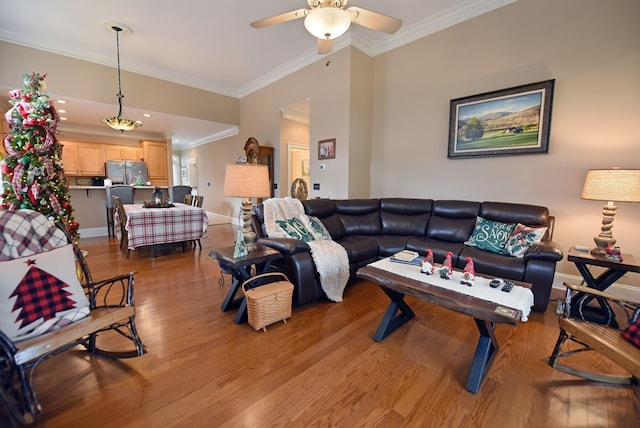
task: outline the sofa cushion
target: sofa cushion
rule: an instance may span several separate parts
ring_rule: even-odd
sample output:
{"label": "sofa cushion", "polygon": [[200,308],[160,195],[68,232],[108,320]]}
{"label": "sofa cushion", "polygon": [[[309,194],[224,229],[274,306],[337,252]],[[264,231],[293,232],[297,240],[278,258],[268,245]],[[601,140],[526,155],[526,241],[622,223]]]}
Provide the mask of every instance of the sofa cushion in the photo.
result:
{"label": "sofa cushion", "polygon": [[85,317],[89,314],[89,303],[76,274],[76,267],[72,243],[59,248],[0,263],[0,329],[13,340],[21,340],[42,334]]}
{"label": "sofa cushion", "polygon": [[430,215],[431,215],[432,199],[385,198],[380,200],[380,217],[382,228],[382,234],[387,235],[424,235]]}
{"label": "sofa cushion", "polygon": [[640,347],[640,317],[634,321],[628,324],[628,325],[622,332],[622,336],[638,347]]}
{"label": "sofa cushion", "polygon": [[416,251],[423,256],[426,255],[426,250],[431,249],[433,253],[435,263],[442,263],[444,260],[448,251],[453,252],[452,262],[455,267],[460,253],[466,246],[462,243],[450,243],[423,237],[412,237],[407,240],[406,249]]}
{"label": "sofa cushion", "polygon": [[469,237],[475,225],[476,217],[479,215],[480,203],[476,202],[449,200],[434,201],[432,215],[429,221],[427,229],[426,237],[432,239],[454,243],[464,243]]}
{"label": "sofa cushion", "polygon": [[384,257],[388,257],[396,253],[405,249],[407,244],[408,239],[417,237],[416,236],[396,235],[380,235],[371,237],[376,240],[378,244],[378,257],[382,258]]}
{"label": "sofa cushion", "polygon": [[307,216],[309,223],[311,227],[311,231],[315,238],[316,239],[327,240],[331,240],[332,238],[329,232],[321,221],[317,217],[311,216]]}
{"label": "sofa cushion", "polygon": [[314,237],[312,233],[306,228],[300,219],[296,218],[292,218],[284,220],[276,220],[275,222],[290,238],[301,240],[305,242],[313,241]]}
{"label": "sofa cushion", "polygon": [[530,246],[539,242],[540,242],[547,231],[548,227],[543,227],[535,228],[526,226],[518,222],[511,235],[505,244],[505,249],[504,253],[511,256],[519,258],[523,258],[525,253]]}
{"label": "sofa cushion", "polygon": [[378,235],[382,233],[381,228],[379,210],[379,200],[375,199],[355,199],[353,200],[336,200],[336,212],[339,216],[345,235]]}
{"label": "sofa cushion", "polygon": [[503,253],[505,245],[516,225],[515,223],[504,223],[477,217],[474,229],[468,240],[464,242],[466,245],[475,247],[498,254]]}
{"label": "sofa cushion", "polygon": [[325,199],[311,199],[302,201],[302,203],[305,209],[305,213],[309,216],[313,216],[319,219],[323,224],[333,239],[336,240],[345,235],[345,232],[339,217],[336,212],[335,200]]}
{"label": "sofa cushion", "polygon": [[347,252],[350,264],[360,264],[366,261],[366,263],[377,260],[378,246],[377,242],[374,238],[367,236],[362,236],[352,235],[338,240],[338,243],[344,247]]}
{"label": "sofa cushion", "polygon": [[[484,218],[505,223],[521,223],[533,227],[539,227],[550,226],[551,220],[549,213],[548,208],[541,206],[525,204],[498,202],[482,202],[479,215]],[[548,230],[545,239],[552,239],[548,235],[552,231]]]}

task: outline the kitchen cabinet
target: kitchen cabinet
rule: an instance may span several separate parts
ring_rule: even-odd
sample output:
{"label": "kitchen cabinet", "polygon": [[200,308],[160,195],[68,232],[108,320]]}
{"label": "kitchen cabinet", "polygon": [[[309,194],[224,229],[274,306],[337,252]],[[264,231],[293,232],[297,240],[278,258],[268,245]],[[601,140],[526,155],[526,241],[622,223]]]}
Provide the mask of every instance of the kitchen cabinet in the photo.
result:
{"label": "kitchen cabinet", "polygon": [[62,163],[64,167],[66,176],[104,176],[104,164],[105,160],[104,155],[103,146],[98,144],[64,141],[60,141],[63,147],[62,152]]}
{"label": "kitchen cabinet", "polygon": [[156,141],[143,141],[143,152],[145,161],[147,165],[148,180],[155,186],[168,186],[169,182],[168,175],[168,150],[166,142]]}
{"label": "kitchen cabinet", "polygon": [[104,145],[105,160],[119,160],[140,161],[144,156],[142,147],[129,146],[109,145]]}

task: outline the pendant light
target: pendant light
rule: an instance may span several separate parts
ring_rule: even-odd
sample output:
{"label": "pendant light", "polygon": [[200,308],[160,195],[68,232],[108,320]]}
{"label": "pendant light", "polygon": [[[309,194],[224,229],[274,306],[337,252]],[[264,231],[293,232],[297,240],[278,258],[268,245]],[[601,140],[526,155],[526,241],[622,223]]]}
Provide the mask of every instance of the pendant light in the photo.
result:
{"label": "pendant light", "polygon": [[123,25],[117,24],[105,24],[105,28],[108,28],[116,33],[117,60],[118,82],[118,88],[119,90],[117,95],[119,108],[117,116],[99,119],[104,123],[113,129],[121,131],[123,133],[134,129],[143,124],[140,122],[131,120],[123,116],[123,101],[124,96],[121,89],[121,74],[120,65],[119,42],[119,33],[125,30],[129,34],[131,34],[131,30]]}

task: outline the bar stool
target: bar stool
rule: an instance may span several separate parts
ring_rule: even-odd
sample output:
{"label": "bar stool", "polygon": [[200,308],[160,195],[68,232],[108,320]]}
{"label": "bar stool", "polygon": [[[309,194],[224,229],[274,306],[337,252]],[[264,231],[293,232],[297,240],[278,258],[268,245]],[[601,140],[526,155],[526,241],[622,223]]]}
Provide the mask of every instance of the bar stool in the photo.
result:
{"label": "bar stool", "polygon": [[109,237],[115,236],[114,225],[114,217],[115,205],[113,200],[113,196],[119,197],[123,204],[132,204],[134,200],[134,190],[133,186],[127,185],[113,185],[106,187],[106,199],[105,203],[106,207],[107,225]]}

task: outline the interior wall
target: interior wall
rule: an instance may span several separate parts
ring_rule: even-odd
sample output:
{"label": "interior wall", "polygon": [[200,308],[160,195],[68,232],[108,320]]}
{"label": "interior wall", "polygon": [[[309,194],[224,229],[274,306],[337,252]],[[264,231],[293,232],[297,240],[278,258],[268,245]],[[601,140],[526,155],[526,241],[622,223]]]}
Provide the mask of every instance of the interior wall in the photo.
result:
{"label": "interior wall", "polygon": [[[353,49],[351,62],[349,112],[349,137],[348,192],[349,198],[368,198],[370,193],[370,184],[369,175],[371,156],[372,119],[373,103],[373,59],[357,49]],[[337,151],[345,149],[337,146]]]}
{"label": "interior wall", "polygon": [[[349,158],[349,109],[351,49],[346,48],[329,55],[330,65],[326,66],[327,58],[323,59],[241,99],[240,104],[240,130],[245,140],[250,136],[256,137],[261,144],[276,147],[275,155],[276,181],[281,185],[286,182],[287,169],[279,166],[286,165],[287,159],[286,139],[281,136],[280,123],[280,107],[308,98],[311,103],[311,119],[309,128],[311,181],[320,185],[320,191],[310,190],[310,197],[348,198],[348,187],[344,184],[348,182]],[[323,160],[328,169],[320,171],[317,156],[317,140],[336,138],[338,153],[337,159]]]}
{"label": "interior wall", "polygon": [[[554,238],[567,252],[573,244],[593,246],[593,236],[600,232],[602,202],[579,199],[587,169],[613,167],[640,168],[640,137],[632,129],[640,114],[640,24],[640,4],[634,0],[616,0],[605,2],[594,0],[522,0],[373,58],[375,70],[372,157],[370,173],[372,197],[398,196],[446,199],[494,200],[545,205],[557,219]],[[450,100],[539,81],[556,78],[548,154],[456,159],[447,159],[449,112]],[[613,230],[623,253],[633,254],[640,260],[640,241],[638,231],[640,204],[620,203]],[[558,265],[558,272],[578,275],[577,270],[566,259]],[[629,274],[620,282],[640,285],[640,274]]]}
{"label": "interior wall", "polygon": [[[22,88],[22,74],[36,72],[47,75],[48,94],[63,94],[68,97],[110,104],[116,103],[114,93],[116,81],[115,68],[76,59],[40,50],[0,41],[0,51],[3,57],[11,60],[4,60],[0,69],[0,86],[11,88]],[[122,80],[127,83],[124,91],[126,95],[126,106],[194,118],[232,124],[239,124],[239,99],[122,70]]]}

